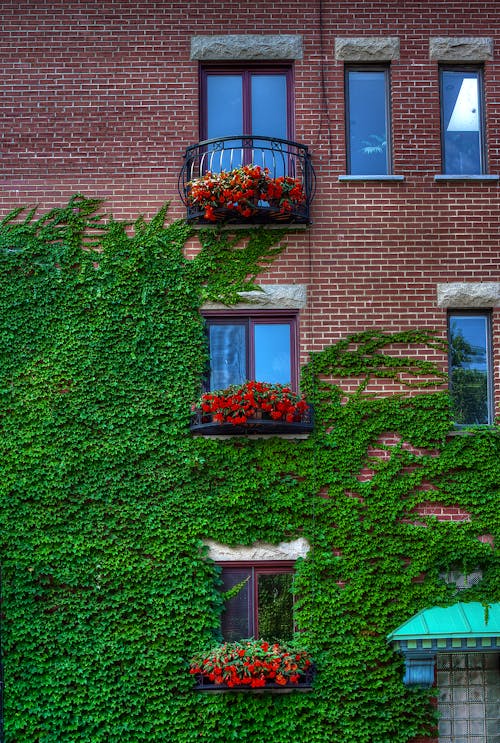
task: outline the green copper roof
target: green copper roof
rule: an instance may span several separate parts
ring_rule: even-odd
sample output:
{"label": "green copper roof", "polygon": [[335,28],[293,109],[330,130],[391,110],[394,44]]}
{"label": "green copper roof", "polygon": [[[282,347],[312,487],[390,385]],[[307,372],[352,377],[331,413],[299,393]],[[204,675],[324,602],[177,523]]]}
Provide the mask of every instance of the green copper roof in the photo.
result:
{"label": "green copper roof", "polygon": [[484,605],[474,602],[469,603],[458,603],[449,607],[434,607],[420,612],[388,635],[388,639],[393,641],[426,638],[454,638],[495,637],[500,636],[500,603],[491,604],[486,612]]}

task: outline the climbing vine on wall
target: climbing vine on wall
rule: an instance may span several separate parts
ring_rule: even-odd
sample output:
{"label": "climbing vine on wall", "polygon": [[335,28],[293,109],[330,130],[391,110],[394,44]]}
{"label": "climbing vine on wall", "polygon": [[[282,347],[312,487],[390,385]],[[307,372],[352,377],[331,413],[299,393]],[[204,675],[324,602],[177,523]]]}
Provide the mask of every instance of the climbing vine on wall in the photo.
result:
{"label": "climbing vine on wall", "polygon": [[[437,367],[411,352],[422,345],[439,354],[440,340],[416,330],[392,335],[371,329],[312,355],[303,372],[303,389],[316,406],[316,431],[306,441],[192,438],[189,427],[191,405],[198,397],[207,354],[200,309],[206,298],[232,305],[283,248],[283,234],[259,229],[237,237],[216,231],[200,232],[196,258],[186,259],[185,246],[192,233],[183,221],[164,226],[166,209],[151,220],[128,225],[103,216],[100,202],[76,195],[66,206],[39,217],[34,210],[20,210],[3,219],[0,229],[1,312],[0,353],[2,368],[0,419],[2,465],[0,527],[2,555],[2,645],[5,673],[5,727],[7,743],[218,742],[224,740],[325,743],[402,743],[431,728],[432,712],[427,693],[403,687],[401,660],[386,643],[386,634],[425,606],[456,601],[454,589],[439,576],[452,565],[483,569],[483,581],[462,595],[463,600],[499,601],[498,538],[499,436],[496,428],[449,438],[449,405]],[[317,662],[318,673],[313,693],[283,695],[197,694],[188,671],[189,658],[216,635],[220,610],[217,571],[204,554],[201,540],[208,537],[227,544],[281,541],[303,535],[312,545],[307,558],[298,562],[295,582],[297,619],[302,638]],[[421,512],[428,502],[459,507],[470,516],[461,523],[442,522]],[[372,379],[409,383],[408,392],[383,398],[369,391]],[[347,393],[342,388],[345,379],[360,381]]]}

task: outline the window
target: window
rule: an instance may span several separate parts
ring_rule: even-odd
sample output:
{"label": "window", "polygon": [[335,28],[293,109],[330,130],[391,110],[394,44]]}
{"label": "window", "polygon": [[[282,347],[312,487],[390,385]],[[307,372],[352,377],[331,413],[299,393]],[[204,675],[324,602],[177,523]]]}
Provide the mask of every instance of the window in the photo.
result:
{"label": "window", "polygon": [[[261,135],[267,139],[274,138],[291,139],[291,68],[283,66],[270,69],[257,66],[234,68],[220,67],[203,69],[201,77],[201,139],[205,140],[235,135]],[[221,161],[214,157],[211,162],[210,169],[217,170],[234,168],[252,161],[252,154],[241,139],[235,139],[231,143],[235,149],[228,149],[223,155]],[[258,147],[259,143],[256,139],[253,146]]]}
{"label": "window", "polygon": [[236,588],[236,593],[226,600],[222,618],[222,633],[224,641],[235,641],[248,638],[265,639],[270,642],[284,642],[292,640],[294,631],[292,586],[293,580],[293,562],[256,562],[252,564],[233,563],[222,567],[223,593]]}
{"label": "window", "polygon": [[491,331],[491,318],[489,313],[481,312],[451,312],[448,319],[450,383],[455,423],[464,425],[493,423],[492,386]]}
{"label": "window", "polygon": [[479,584],[483,577],[483,573],[480,567],[477,567],[473,570],[467,573],[463,572],[463,567],[453,567],[439,574],[439,577],[448,584],[454,584],[455,586],[456,592],[461,592]]}
{"label": "window", "polygon": [[219,315],[205,316],[209,343],[210,367],[208,386],[210,390],[224,389],[232,384],[241,384],[248,380],[254,380],[272,383],[291,384],[295,390],[297,386],[296,341],[296,316],[289,313],[257,314],[238,316]]}
{"label": "window", "polygon": [[385,67],[353,67],[346,70],[346,113],[348,173],[352,175],[386,175],[391,173],[389,107],[389,69]]}
{"label": "window", "polygon": [[484,131],[482,91],[482,72],[478,69],[441,68],[440,73],[441,101],[441,118],[443,170],[445,174],[460,175],[485,173]]}

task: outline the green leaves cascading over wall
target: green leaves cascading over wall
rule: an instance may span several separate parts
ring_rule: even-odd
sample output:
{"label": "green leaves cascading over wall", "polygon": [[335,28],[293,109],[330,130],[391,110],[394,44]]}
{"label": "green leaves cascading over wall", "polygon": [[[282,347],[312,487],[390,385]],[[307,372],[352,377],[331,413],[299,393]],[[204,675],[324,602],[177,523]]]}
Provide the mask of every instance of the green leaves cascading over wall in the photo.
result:
{"label": "green leaves cascading over wall", "polygon": [[[433,715],[426,693],[406,689],[401,682],[402,662],[386,644],[385,635],[424,606],[455,601],[453,590],[439,575],[452,564],[483,568],[483,581],[464,597],[499,601],[498,554],[481,536],[499,537],[498,495],[500,447],[496,428],[449,439],[448,401],[434,367],[411,357],[411,346],[439,342],[418,330],[391,336],[374,330],[345,340],[313,356],[303,371],[303,389],[316,406],[316,432],[305,441],[192,438],[189,431],[191,405],[198,397],[208,354],[199,309],[207,298],[232,305],[281,251],[282,232],[259,230],[236,236],[208,230],[199,234],[200,250],[190,261],[184,249],[193,236],[184,221],[165,226],[166,208],[150,221],[127,225],[102,216],[99,201],[76,196],[65,206],[40,217],[30,210],[10,214],[0,226],[1,315],[0,354],[2,369],[0,435],[2,463],[0,529],[2,564],[2,637],[5,674],[5,730],[7,743],[219,742],[222,730],[227,740],[324,743],[405,741],[428,728]],[[200,541],[207,536],[227,544],[250,544],[259,539],[275,543],[301,536],[313,547],[307,558],[298,562],[295,582],[297,623],[319,670],[314,691],[307,695],[222,695],[203,697],[193,692],[188,660],[216,635],[221,607],[217,570],[205,557]],[[381,398],[365,394],[369,377],[404,375],[410,369],[419,394]],[[428,500],[465,509],[472,515],[466,523],[446,523],[411,511]],[[375,460],[369,451],[387,431],[397,431],[400,440],[386,445],[386,458]],[[339,379],[359,377],[360,389],[342,400]],[[409,349],[406,357],[386,350],[393,341]],[[358,474],[369,466],[373,477],[362,482]],[[431,376],[436,387],[422,386]],[[431,481],[435,490],[420,489]]]}

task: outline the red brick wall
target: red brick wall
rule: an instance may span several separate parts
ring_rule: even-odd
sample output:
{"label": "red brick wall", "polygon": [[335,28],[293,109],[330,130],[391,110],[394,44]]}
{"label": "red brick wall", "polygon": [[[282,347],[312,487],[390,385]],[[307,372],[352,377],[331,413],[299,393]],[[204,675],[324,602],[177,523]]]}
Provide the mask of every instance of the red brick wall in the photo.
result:
{"label": "red brick wall", "polygon": [[[310,302],[301,319],[302,361],[311,349],[319,349],[349,332],[378,327],[394,330],[422,326],[445,333],[446,314],[436,303],[437,282],[500,280],[498,190],[497,182],[434,182],[434,175],[440,173],[438,66],[429,60],[430,36],[494,36],[494,49],[499,49],[500,8],[495,0],[386,2],[288,0],[284,14],[282,3],[257,0],[251,3],[200,3],[117,0],[20,0],[2,2],[2,142],[0,214],[20,204],[40,203],[43,209],[64,203],[75,191],[105,198],[108,209],[120,218],[154,213],[165,200],[171,200],[171,217],[184,214],[176,186],[184,148],[198,140],[198,63],[189,60],[190,36],[198,34],[257,33],[303,34],[304,58],[294,63],[296,140],[310,146],[318,178],[312,228],[290,234],[286,251],[263,280],[308,283]],[[345,174],[343,64],[334,59],[335,36],[392,35],[400,37],[401,58],[391,64],[394,170],[405,182],[338,182],[338,174]],[[499,173],[498,123],[500,112],[500,68],[498,58],[485,64],[489,173]],[[496,350],[499,346],[499,312],[494,317]]]}

